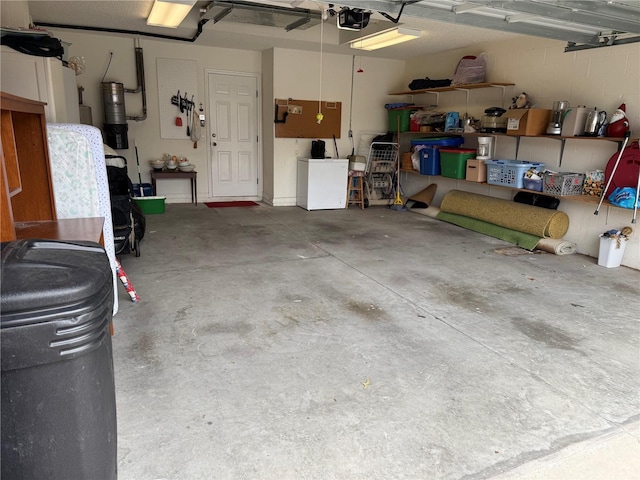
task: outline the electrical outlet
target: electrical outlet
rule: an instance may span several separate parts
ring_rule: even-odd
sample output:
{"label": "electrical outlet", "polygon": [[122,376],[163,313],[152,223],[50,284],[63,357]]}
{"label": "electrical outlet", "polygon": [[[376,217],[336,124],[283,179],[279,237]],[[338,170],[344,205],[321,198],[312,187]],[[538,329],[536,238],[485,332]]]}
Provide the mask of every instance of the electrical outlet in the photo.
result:
{"label": "electrical outlet", "polygon": [[302,114],[302,106],[296,105],[288,105],[288,110],[287,110],[289,114]]}

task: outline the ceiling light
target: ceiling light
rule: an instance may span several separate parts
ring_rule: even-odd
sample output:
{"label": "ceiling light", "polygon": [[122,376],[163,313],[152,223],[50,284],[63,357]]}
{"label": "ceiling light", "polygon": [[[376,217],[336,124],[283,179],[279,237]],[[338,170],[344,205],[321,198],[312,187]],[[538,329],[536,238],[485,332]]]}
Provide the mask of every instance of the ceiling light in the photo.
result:
{"label": "ceiling light", "polygon": [[177,28],[188,14],[196,2],[196,0],[155,0],[151,11],[147,19],[147,24],[150,25],[171,28]]}
{"label": "ceiling light", "polygon": [[413,29],[401,27],[397,27],[370,35],[361,38],[350,42],[351,49],[352,48],[370,51],[394,45],[418,38],[421,36],[421,31]]}

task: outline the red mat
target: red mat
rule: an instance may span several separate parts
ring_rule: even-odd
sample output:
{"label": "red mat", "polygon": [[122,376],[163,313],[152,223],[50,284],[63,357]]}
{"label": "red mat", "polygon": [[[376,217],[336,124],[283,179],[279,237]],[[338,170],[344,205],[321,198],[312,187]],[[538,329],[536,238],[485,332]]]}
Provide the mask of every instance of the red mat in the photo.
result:
{"label": "red mat", "polygon": [[226,202],[204,202],[205,205],[210,208],[238,207],[257,206],[260,205],[252,201],[230,201]]}

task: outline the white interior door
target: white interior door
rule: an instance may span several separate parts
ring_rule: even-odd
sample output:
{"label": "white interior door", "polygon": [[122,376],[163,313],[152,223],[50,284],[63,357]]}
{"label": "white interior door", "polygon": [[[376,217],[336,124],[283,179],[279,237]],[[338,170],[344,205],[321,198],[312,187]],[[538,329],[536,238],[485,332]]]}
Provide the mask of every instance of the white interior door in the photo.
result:
{"label": "white interior door", "polygon": [[209,108],[211,119],[211,150],[210,168],[211,176],[211,197],[256,197],[258,193],[258,141],[257,80],[256,76],[214,73],[208,74]]}

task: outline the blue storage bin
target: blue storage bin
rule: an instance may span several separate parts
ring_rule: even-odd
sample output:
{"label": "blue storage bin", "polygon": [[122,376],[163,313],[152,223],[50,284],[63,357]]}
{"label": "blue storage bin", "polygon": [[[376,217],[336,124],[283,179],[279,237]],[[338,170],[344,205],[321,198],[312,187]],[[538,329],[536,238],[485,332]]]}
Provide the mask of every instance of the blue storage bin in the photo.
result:
{"label": "blue storage bin", "polygon": [[464,138],[460,136],[451,136],[447,137],[440,137],[422,138],[410,140],[413,147],[418,146],[430,146],[453,147],[458,147],[464,143]]}
{"label": "blue storage bin", "polygon": [[424,147],[419,151],[420,155],[420,174],[425,175],[431,175],[433,176],[441,174],[441,169],[439,151],[440,147],[434,146]]}
{"label": "blue storage bin", "polygon": [[132,184],[133,192],[133,197],[146,197],[154,195],[152,185],[148,183],[143,183],[141,184],[137,183]]}
{"label": "blue storage bin", "polygon": [[441,175],[440,153],[439,150],[442,147],[458,147],[464,143],[464,138],[457,136],[450,137],[436,137],[411,140],[412,148],[419,147],[420,159],[420,174],[425,175]]}

